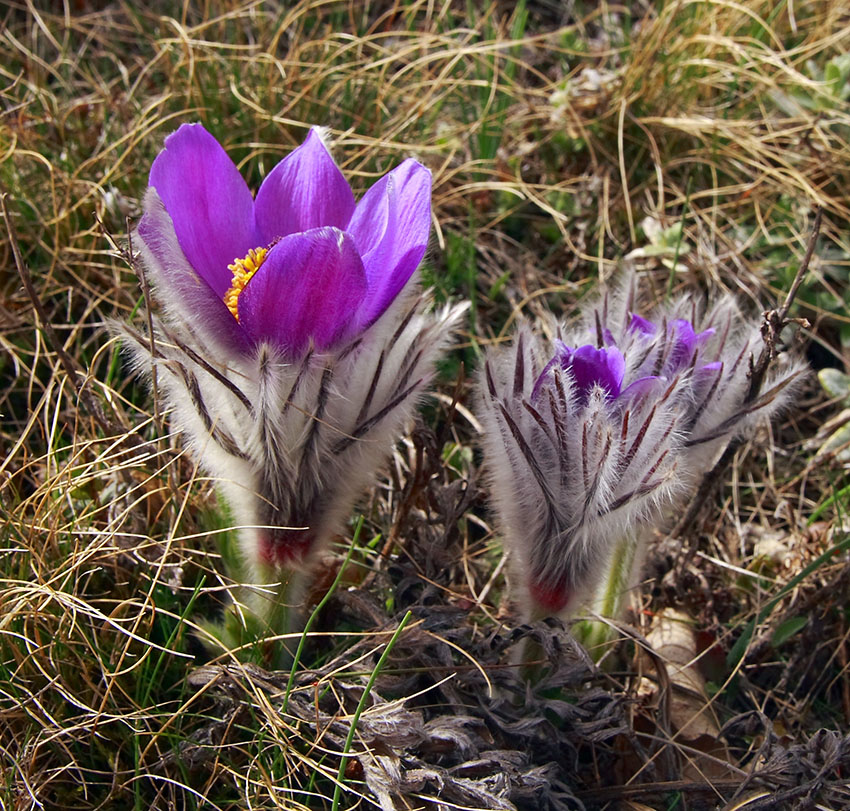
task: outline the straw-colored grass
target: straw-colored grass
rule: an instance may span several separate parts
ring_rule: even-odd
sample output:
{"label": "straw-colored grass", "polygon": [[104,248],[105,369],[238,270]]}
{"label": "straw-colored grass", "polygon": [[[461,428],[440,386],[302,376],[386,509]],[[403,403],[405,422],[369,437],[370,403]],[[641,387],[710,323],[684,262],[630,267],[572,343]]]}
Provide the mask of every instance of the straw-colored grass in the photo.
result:
{"label": "straw-colored grass", "polygon": [[[755,309],[779,303],[805,252],[816,207],[824,211],[820,242],[796,304],[815,363],[843,367],[850,268],[850,18],[839,2],[682,1],[653,5],[340,1],[114,4],[14,2],[0,12],[0,182],[12,227],[0,228],[0,429],[4,450],[0,471],[0,808],[331,808],[339,784],[343,807],[380,801],[363,776],[377,762],[402,769],[401,750],[442,772],[410,783],[396,807],[487,807],[485,794],[452,794],[447,787],[479,775],[445,771],[466,758],[458,733],[422,732],[421,720],[468,714],[498,739],[498,724],[473,706],[451,706],[447,696],[496,702],[508,714],[527,700],[503,647],[483,641],[508,638],[514,624],[501,554],[476,477],[479,462],[468,378],[484,344],[507,336],[517,317],[573,313],[578,300],[628,259],[647,271],[655,291],[733,289]],[[114,317],[145,325],[144,298],[125,251],[152,160],[170,130],[199,119],[225,144],[253,185],[317,123],[331,129],[336,157],[357,191],[410,154],[434,172],[434,236],[423,276],[439,299],[471,299],[473,308],[421,426],[399,447],[385,482],[361,506],[366,522],[332,612],[320,614],[295,678],[240,664],[236,652],[204,653],[198,620],[219,614],[232,588],[220,557],[227,526],[211,483],[197,470],[145,387],[129,377],[103,325]],[[787,420],[742,449],[695,525],[653,549],[637,630],[648,631],[651,613],[675,604],[691,616],[720,720],[752,711],[760,724],[724,733],[720,771],[708,770],[654,708],[639,702],[596,740],[536,706],[540,719],[575,749],[577,761],[547,775],[592,807],[627,798],[672,807],[709,807],[767,784],[746,782],[774,753],[764,736],[777,735],[804,748],[818,726],[846,733],[850,719],[846,609],[850,568],[843,548],[784,594],[780,589],[844,534],[846,502],[837,501],[809,527],[806,519],[843,482],[844,466],[833,456],[813,462],[812,434],[836,408],[812,386]],[[354,756],[337,785],[340,756],[361,692],[408,605],[416,610],[376,683],[390,701],[365,708],[351,745]],[[560,694],[583,708],[592,681],[616,706],[636,689],[630,641],[619,646],[616,676],[586,676]],[[19,277],[13,248],[19,250],[52,335]],[[544,790],[523,800],[505,790],[519,808],[560,808]],[[754,617],[760,620],[740,661],[724,659]],[[337,560],[312,597],[314,605],[337,573]]]}

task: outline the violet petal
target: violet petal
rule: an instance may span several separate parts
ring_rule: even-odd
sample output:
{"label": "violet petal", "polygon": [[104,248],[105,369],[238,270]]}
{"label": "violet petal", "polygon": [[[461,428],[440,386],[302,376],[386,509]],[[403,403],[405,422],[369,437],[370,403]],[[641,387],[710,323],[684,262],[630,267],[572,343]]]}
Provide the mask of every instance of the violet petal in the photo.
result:
{"label": "violet petal", "polygon": [[649,395],[659,381],[666,381],[666,378],[658,376],[651,375],[639,378],[624,388],[620,394],[620,399],[637,399]]}
{"label": "violet petal", "polygon": [[146,263],[152,285],[158,292],[158,298],[165,306],[166,314],[175,313],[181,321],[191,324],[213,346],[219,347],[223,353],[233,352],[246,353],[251,347],[245,332],[227,308],[221,298],[191,266],[180,246],[173,223],[154,189],[149,189],[144,198],[144,213],[135,233],[142,244],[142,250],[150,253]]}
{"label": "violet petal", "polygon": [[368,325],[381,315],[405,285],[421,261],[427,246],[431,222],[431,175],[429,170],[414,160],[407,159],[372,186],[358,204],[347,230],[353,236],[362,257],[369,287],[368,296],[360,316],[363,326]]}
{"label": "violet petal", "polygon": [[311,129],[303,143],[279,162],[264,180],[257,195],[254,214],[257,230],[263,243],[267,244],[280,237],[325,226],[331,226],[344,230],[348,224],[355,207],[353,194],[349,185],[315,129]]}
{"label": "violet petal", "polygon": [[150,173],[149,184],[155,189],[173,223],[179,244],[192,267],[221,298],[230,286],[232,275],[227,265],[257,246],[253,223],[253,202],[251,193],[235,165],[215,138],[199,124],[184,124],[165,139],[165,146],[154,161]]}
{"label": "violet petal", "polygon": [[533,385],[530,400],[532,403],[536,403],[539,397],[540,392],[548,377],[551,371],[556,365],[560,365],[562,362],[560,351],[545,365],[542,371]]}
{"label": "violet petal", "polygon": [[605,389],[611,399],[615,399],[620,395],[625,369],[625,360],[621,351],[616,347],[607,347],[599,349],[589,344],[577,348],[571,354],[569,365],[577,387],[583,399],[586,399],[594,385],[598,385]]}
{"label": "violet petal", "polygon": [[690,365],[693,360],[696,349],[715,334],[715,330],[710,328],[698,334],[695,331],[690,321],[683,319],[675,319],[668,326],[668,334],[672,339],[672,346],[668,365],[673,372]]}
{"label": "violet petal", "polygon": [[291,357],[300,354],[311,341],[317,349],[323,350],[350,337],[356,330],[355,316],[366,294],[367,286],[362,263],[351,236],[331,226],[286,236],[272,247],[256,274],[248,281],[238,300],[239,321],[254,341],[267,341],[282,347]]}
{"label": "violet petal", "polygon": [[653,336],[657,330],[656,324],[633,313],[628,326],[628,331],[638,332],[645,336]]}
{"label": "violet petal", "polygon": [[694,391],[700,395],[704,393],[714,386],[718,379],[722,377],[724,365],[722,361],[715,361],[696,368],[693,373],[694,387]]}
{"label": "violet petal", "polygon": [[670,364],[676,369],[688,364],[696,346],[696,335],[691,323],[684,319],[674,319],[668,326],[668,334],[672,340],[672,346],[670,356]]}

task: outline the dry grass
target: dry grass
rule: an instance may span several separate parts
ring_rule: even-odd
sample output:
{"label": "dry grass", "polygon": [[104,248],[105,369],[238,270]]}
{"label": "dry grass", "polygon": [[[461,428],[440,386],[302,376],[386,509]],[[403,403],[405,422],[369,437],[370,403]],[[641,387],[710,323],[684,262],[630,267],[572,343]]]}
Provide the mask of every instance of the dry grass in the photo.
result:
{"label": "dry grass", "polygon": [[[850,52],[850,18],[840,3],[676,2],[663,7],[532,3],[381,2],[205,3],[108,4],[83,0],[65,5],[17,3],[0,12],[0,179],[22,254],[56,339],[51,341],[17,275],[9,233],[0,235],[0,413],[4,459],[0,465],[0,805],[10,808],[330,808],[350,718],[381,650],[408,607],[414,615],[377,683],[378,701],[360,718],[341,806],[374,803],[381,774],[398,767],[410,807],[495,807],[499,796],[522,808],[600,807],[626,800],[667,808],[720,807],[732,797],[770,795],[792,807],[810,794],[838,807],[850,719],[846,606],[850,577],[846,550],[808,566],[845,535],[841,500],[807,526],[807,517],[843,482],[844,466],[834,458],[813,462],[807,440],[835,407],[812,386],[799,411],[743,449],[697,526],[658,543],[651,554],[638,631],[649,632],[652,614],[676,605],[692,618],[715,713],[726,726],[707,750],[676,731],[676,710],[641,697],[633,643],[620,643],[606,676],[575,660],[561,631],[536,628],[539,644],[555,658],[549,679],[527,694],[508,664],[512,622],[500,555],[478,484],[474,420],[465,418],[470,389],[458,370],[475,365],[481,345],[506,335],[518,315],[571,314],[577,301],[631,252],[662,296],[668,288],[732,289],[761,306],[779,301],[805,252],[815,206],[824,209],[823,234],[797,309],[812,322],[810,356],[817,364],[843,367],[850,268],[850,109],[844,82],[829,81],[829,66]],[[120,250],[163,136],[188,120],[202,120],[225,144],[253,185],[316,123],[331,127],[339,161],[357,189],[411,153],[433,170],[436,235],[425,275],[440,297],[473,300],[464,341],[447,363],[438,402],[398,451],[387,481],[363,504],[364,534],[293,679],[240,665],[230,651],[210,660],[196,639],[198,619],[219,612],[231,587],[219,558],[227,528],[210,484],[194,467],[144,389],[128,377],[103,325],[109,318],[144,320],[141,291]],[[726,657],[754,618],[759,620],[740,659]],[[820,726],[836,732],[836,740],[811,737]],[[458,379],[461,408],[448,414]],[[522,749],[527,760],[505,761],[511,749]]]}

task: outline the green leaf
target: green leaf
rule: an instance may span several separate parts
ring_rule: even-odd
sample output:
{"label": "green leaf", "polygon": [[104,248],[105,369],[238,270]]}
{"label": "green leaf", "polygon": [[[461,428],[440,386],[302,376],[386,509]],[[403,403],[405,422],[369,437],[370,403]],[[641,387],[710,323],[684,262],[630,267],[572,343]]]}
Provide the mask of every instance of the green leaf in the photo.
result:
{"label": "green leaf", "polygon": [[850,94],[850,88],[848,88],[848,79],[850,79],[850,54],[843,54],[830,60],[826,65],[824,71],[824,79],[828,86],[831,93],[838,98],[846,100]]}
{"label": "green leaf", "polygon": [[840,82],[841,76],[839,68],[834,62],[828,62],[824,71],[824,79],[827,84],[832,85],[836,85],[836,89],[839,82]]}
{"label": "green leaf", "polygon": [[774,632],[772,638],[772,644],[775,648],[779,648],[792,637],[794,636],[806,626],[808,619],[804,616],[795,616],[780,624]]}
{"label": "green leaf", "polygon": [[850,549],[850,537],[846,537],[825,551],[793,577],[757,612],[756,616],[746,623],[741,634],[727,655],[727,667],[734,669],[743,660],[758,625],[766,621],[778,603],[789,593],[808,577],[822,566],[833,561],[835,556]]}
{"label": "green leaf", "polygon": [[818,374],[818,378],[821,385],[828,395],[831,397],[850,399],[850,376],[834,368],[824,368]]}
{"label": "green leaf", "polygon": [[[850,461],[850,423],[845,423],[830,435],[824,442],[817,451],[817,455],[821,456],[835,451],[835,459],[842,462]],[[847,411],[841,413],[846,415]]]}

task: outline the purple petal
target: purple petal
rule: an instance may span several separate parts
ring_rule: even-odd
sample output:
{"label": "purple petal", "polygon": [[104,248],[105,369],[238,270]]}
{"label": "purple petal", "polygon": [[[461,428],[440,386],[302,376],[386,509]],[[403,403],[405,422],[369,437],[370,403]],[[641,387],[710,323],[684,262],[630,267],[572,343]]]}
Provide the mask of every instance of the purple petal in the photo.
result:
{"label": "purple petal", "polygon": [[666,381],[664,377],[650,375],[638,379],[633,382],[623,389],[620,395],[620,399],[637,399],[646,396],[655,388],[658,381]]}
{"label": "purple petal", "polygon": [[713,385],[718,378],[722,377],[724,364],[720,361],[716,361],[698,367],[695,369],[693,377],[695,389],[702,391]]}
{"label": "purple petal", "polygon": [[558,353],[547,363],[538,377],[533,386],[530,399],[532,403],[536,403],[538,399],[541,390],[549,374],[554,367],[562,363],[561,353]]}
{"label": "purple petal", "polygon": [[356,314],[366,294],[366,280],[361,259],[350,236],[336,228],[326,227],[287,236],[272,248],[257,272],[248,282],[237,301],[240,322],[253,340],[275,343],[292,356],[297,356],[312,342],[317,349],[322,350],[351,337],[357,329]]}
{"label": "purple petal", "polygon": [[185,124],[165,139],[165,146],[152,165],[149,182],[156,191],[171,219],[181,248],[192,267],[221,298],[231,284],[231,273],[227,265],[257,246],[253,223],[253,202],[251,193],[236,167],[216,139],[199,124]]}
{"label": "purple petal", "polygon": [[431,222],[431,175],[429,169],[409,158],[374,184],[358,204],[347,230],[353,236],[362,257],[370,290],[361,315],[364,325],[371,323],[382,314],[405,285],[421,261],[427,246]]}
{"label": "purple petal", "polygon": [[599,349],[589,344],[580,347],[571,352],[569,363],[576,385],[581,395],[585,401],[593,386],[598,385],[605,389],[611,399],[615,399],[620,395],[622,383],[625,372],[625,360],[621,351],[616,347],[610,347]]}
{"label": "purple petal", "polygon": [[179,244],[173,223],[154,190],[149,189],[144,199],[144,213],[136,233],[142,244],[142,253],[153,287],[159,291],[158,300],[164,305],[167,315],[173,314],[202,334],[210,345],[220,348],[223,354],[235,352],[244,354],[251,349],[245,332],[227,308],[219,295],[191,267]]}
{"label": "purple petal", "polygon": [[532,403],[536,402],[539,396],[541,390],[553,368],[558,365],[565,369],[568,368],[572,354],[574,350],[569,347],[560,339],[555,339],[553,343],[555,347],[555,352],[552,358],[545,366],[532,387],[531,400]]}
{"label": "purple petal", "polygon": [[668,366],[673,372],[690,365],[693,361],[695,350],[710,337],[715,334],[715,330],[710,328],[696,335],[692,323],[684,319],[677,319],[668,324],[668,334],[672,339],[672,345]]}
{"label": "purple petal", "polygon": [[631,314],[631,319],[628,328],[629,331],[638,332],[646,336],[653,336],[657,329],[656,325],[652,322],[636,314]]}
{"label": "purple petal", "polygon": [[668,326],[668,334],[672,339],[672,346],[670,356],[670,363],[676,370],[689,363],[696,345],[696,335],[692,325],[689,321],[682,319],[675,319]]}
{"label": "purple petal", "polygon": [[331,226],[345,230],[354,210],[354,197],[349,185],[315,129],[311,129],[304,143],[280,161],[264,180],[257,195],[254,214],[258,234],[262,237],[261,241],[267,244],[280,237],[325,226]]}

